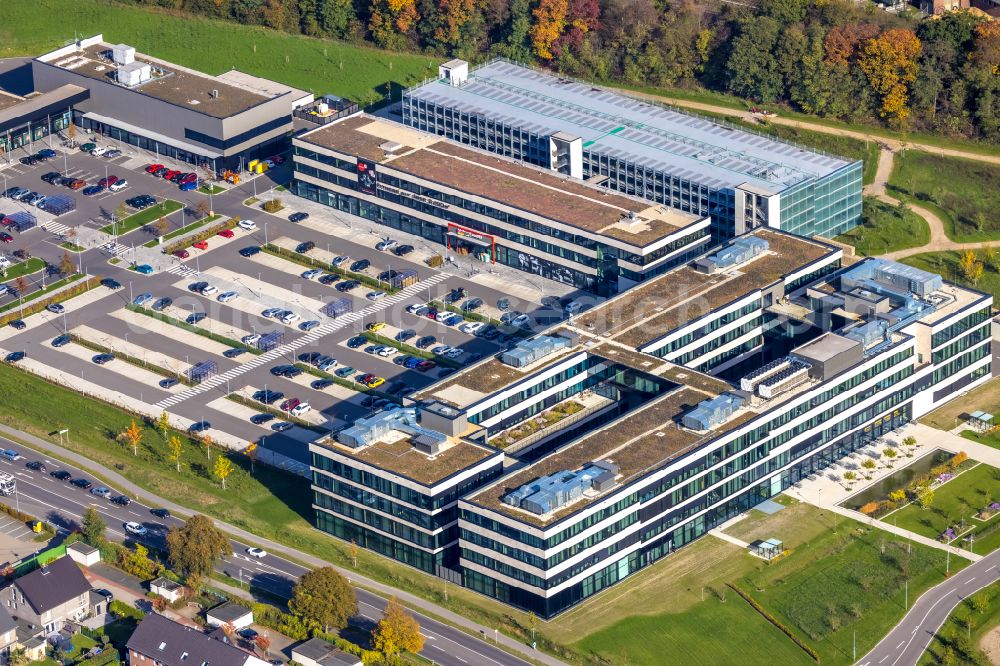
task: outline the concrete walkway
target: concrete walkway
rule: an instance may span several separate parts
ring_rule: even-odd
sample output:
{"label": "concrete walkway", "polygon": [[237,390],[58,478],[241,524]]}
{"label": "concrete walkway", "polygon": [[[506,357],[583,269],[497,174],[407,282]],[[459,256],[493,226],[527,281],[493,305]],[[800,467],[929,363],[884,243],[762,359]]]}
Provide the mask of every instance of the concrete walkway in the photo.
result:
{"label": "concrete walkway", "polygon": [[[315,556],[258,536],[223,521],[215,520],[216,524],[234,537],[280,555],[293,557],[306,566],[317,567],[333,566],[354,585],[365,588],[387,598],[394,596],[402,603],[456,627],[473,637],[496,636],[500,645],[513,654],[550,666],[565,666],[565,663],[547,654],[530,648],[519,641],[503,634],[494,634],[495,629],[475,622],[457,613],[415,595],[363,576],[355,570],[338,567]],[[122,492],[142,498],[143,502],[168,509],[178,517],[188,516],[194,513],[190,508],[181,506],[151,493],[115,471],[50,441],[5,425],[0,424],[0,433],[46,451],[88,470],[98,473]],[[235,588],[218,584],[213,580],[211,584],[235,592]]]}

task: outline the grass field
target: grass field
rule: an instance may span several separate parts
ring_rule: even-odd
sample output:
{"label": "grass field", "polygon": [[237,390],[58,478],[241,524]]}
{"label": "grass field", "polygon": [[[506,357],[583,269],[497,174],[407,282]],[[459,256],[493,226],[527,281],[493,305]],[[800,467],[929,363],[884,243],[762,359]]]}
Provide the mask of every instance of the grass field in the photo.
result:
{"label": "grass field", "polygon": [[943,430],[950,430],[959,425],[959,418],[978,410],[993,414],[1000,414],[1000,378],[991,380],[919,419],[920,423]]}
{"label": "grass field", "polygon": [[[182,235],[196,230],[208,224],[216,221],[223,216],[219,214],[208,216],[174,230],[164,235],[162,240],[167,241]],[[158,239],[154,239],[143,244],[143,246],[149,248],[156,247],[159,241]]]}
{"label": "grass field", "polygon": [[99,231],[110,234],[124,235],[153,222],[162,217],[166,217],[184,208],[183,204],[174,200],[164,200],[155,205],[127,217],[116,224],[105,225]]}
{"label": "grass field", "polygon": [[436,75],[440,58],[387,52],[334,41],[295,36],[263,28],[201,18],[182,13],[150,9],[98,0],[5,0],[0,36],[0,57],[20,55],[34,56],[72,41],[74,35],[87,36],[103,32],[105,41],[112,43],[124,42],[135,46],[139,51],[211,74],[219,74],[234,68],[318,94],[331,93],[364,102],[384,93],[387,82],[407,86]]}
{"label": "grass field", "polygon": [[[985,464],[980,464],[938,487],[934,488],[934,498],[931,508],[923,509],[914,504],[908,505],[882,518],[883,521],[894,523],[900,527],[931,538],[937,538],[948,526],[956,524],[962,517],[972,526],[980,527],[987,524],[971,518],[972,514],[995,500],[1000,483],[1000,470]],[[1000,521],[1000,513],[993,517],[992,521]],[[961,543],[957,541],[954,545],[961,547]],[[986,551],[976,549],[981,554]]]}
{"label": "grass field", "polygon": [[4,272],[2,278],[4,280],[13,280],[42,270],[46,264],[42,259],[35,257],[31,257],[26,260],[13,265]]}
{"label": "grass field", "polygon": [[864,198],[862,224],[843,235],[838,236],[835,240],[854,246],[858,254],[866,256],[875,256],[898,250],[923,246],[930,241],[930,230],[925,220],[912,211],[890,205],[873,197]]}
{"label": "grass field", "polygon": [[896,154],[893,171],[889,181],[890,193],[894,193],[921,205],[932,204],[933,211],[942,213],[946,234],[953,240],[961,242],[975,242],[1000,239],[1000,190],[995,185],[1000,182],[1000,166],[956,158],[939,156],[919,151],[906,150]]}
{"label": "grass field", "polygon": [[[995,432],[980,434],[966,430],[961,433],[961,436],[967,439],[995,448],[1000,449],[1000,432]],[[992,414],[996,412],[988,412]]]}
{"label": "grass field", "polygon": [[956,251],[922,253],[903,258],[899,261],[903,263],[939,274],[946,280],[971,287],[993,295],[995,299],[1000,299],[1000,274],[987,267],[982,277],[977,284],[973,285],[963,277],[958,268],[960,256]]}
{"label": "grass field", "polygon": [[[964,600],[955,609],[933,639],[927,650],[919,661],[919,666],[931,666],[949,662],[944,653],[948,652],[955,658],[950,662],[960,666],[990,663],[986,655],[981,653],[979,646],[985,634],[1000,624],[1000,582],[996,582]],[[976,610],[974,601],[981,598],[988,600],[985,610]]]}

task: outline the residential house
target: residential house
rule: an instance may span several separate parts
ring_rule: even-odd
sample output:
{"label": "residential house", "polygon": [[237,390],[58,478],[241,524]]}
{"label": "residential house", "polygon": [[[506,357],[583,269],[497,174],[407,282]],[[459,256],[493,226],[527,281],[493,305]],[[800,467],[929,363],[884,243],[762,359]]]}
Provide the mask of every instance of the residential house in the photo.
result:
{"label": "residential house", "polygon": [[169,602],[175,602],[183,596],[184,589],[181,584],[163,577],[159,577],[149,583],[151,592],[165,599]]}
{"label": "residential house", "polygon": [[253,616],[252,611],[244,606],[231,602],[226,602],[213,608],[206,613],[206,620],[208,625],[212,627],[221,627],[228,624],[238,630],[247,627],[253,623]]}
{"label": "residential house", "polygon": [[81,620],[93,611],[90,594],[91,586],[76,564],[71,558],[64,556],[14,580],[10,586],[0,592],[0,601],[13,617],[30,625],[36,625],[47,633],[59,631],[65,622]]}
{"label": "residential house", "polygon": [[359,657],[340,650],[330,642],[317,638],[312,638],[292,648],[292,661],[303,666],[362,666],[362,661]]}
{"label": "residential house", "polygon": [[207,664],[211,666],[269,666],[267,662],[229,643],[212,637],[195,628],[175,622],[159,614],[150,613],[143,618],[126,644],[127,663],[131,666],[195,666]]}
{"label": "residential house", "polygon": [[0,605],[0,655],[7,656],[18,641],[16,633],[17,625],[16,621],[12,618],[5,608]]}

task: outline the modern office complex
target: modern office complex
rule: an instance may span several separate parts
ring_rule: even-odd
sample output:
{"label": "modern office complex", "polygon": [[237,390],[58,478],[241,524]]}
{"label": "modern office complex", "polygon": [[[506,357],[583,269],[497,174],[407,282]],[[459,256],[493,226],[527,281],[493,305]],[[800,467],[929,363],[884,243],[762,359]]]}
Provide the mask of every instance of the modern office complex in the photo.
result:
{"label": "modern office complex", "polygon": [[[470,589],[549,618],[673,552],[716,526],[989,378],[991,296],[942,282],[939,276],[889,261],[871,258],[847,265],[839,248],[774,230],[758,229],[719,249],[638,286],[409,397],[410,406],[375,418],[407,423],[393,431],[365,423],[337,434],[337,443],[313,444],[317,518],[320,527],[356,538],[345,526],[356,521],[393,544],[424,535],[434,523],[408,534],[396,530],[400,501],[426,504],[419,517],[433,509],[431,485],[444,478],[456,491],[446,495],[450,512],[457,493],[457,545],[452,546],[454,512],[448,515],[449,537],[436,542],[435,562]],[[432,446],[455,437],[471,454],[439,453]]]}
{"label": "modern office complex", "polygon": [[[293,110],[313,101],[312,94],[233,70],[218,76],[211,76],[141,54],[128,45],[104,43],[101,34],[41,55],[30,62],[35,89],[45,95],[76,93],[71,100],[73,122],[80,128],[175,159],[218,169],[236,166],[242,161],[265,156],[286,148],[293,125]],[[60,119],[61,129],[68,123]]]}
{"label": "modern office complex", "polygon": [[64,85],[45,92],[38,93],[32,87],[30,62],[24,58],[14,58],[0,61],[0,155],[5,156],[23,146],[28,146],[68,127],[72,118],[71,111],[74,105],[81,103],[89,97],[89,91],[85,88],[71,84]]}
{"label": "modern office complex", "polygon": [[414,234],[485,262],[503,264],[602,295],[614,294],[702,253],[710,240],[709,219],[632,197],[609,193],[571,178],[460,146],[450,141],[366,114],[356,114],[294,137],[294,193],[394,229]]}
{"label": "modern office complex", "polygon": [[830,156],[586,84],[554,76],[497,59],[470,72],[467,62],[454,60],[439,67],[439,78],[405,91],[401,105],[404,124],[472,146],[701,216],[711,216],[713,235],[721,240],[764,225],[804,236],[821,235],[830,239],[860,223],[862,199],[862,163]]}

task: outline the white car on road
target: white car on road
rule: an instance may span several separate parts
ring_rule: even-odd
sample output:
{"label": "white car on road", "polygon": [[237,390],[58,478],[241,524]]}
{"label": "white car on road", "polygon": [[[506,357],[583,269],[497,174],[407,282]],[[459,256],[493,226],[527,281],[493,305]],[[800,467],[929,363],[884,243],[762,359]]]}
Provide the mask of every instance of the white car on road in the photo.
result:
{"label": "white car on road", "polygon": [[131,534],[135,535],[140,536],[146,535],[148,531],[145,527],[140,524],[136,522],[128,522],[124,524],[125,530]]}
{"label": "white car on road", "polygon": [[262,549],[254,547],[246,548],[246,553],[250,556],[258,559],[263,558],[267,555],[266,551]]}

